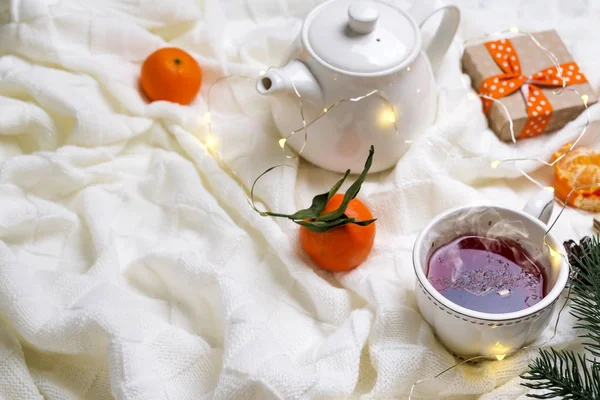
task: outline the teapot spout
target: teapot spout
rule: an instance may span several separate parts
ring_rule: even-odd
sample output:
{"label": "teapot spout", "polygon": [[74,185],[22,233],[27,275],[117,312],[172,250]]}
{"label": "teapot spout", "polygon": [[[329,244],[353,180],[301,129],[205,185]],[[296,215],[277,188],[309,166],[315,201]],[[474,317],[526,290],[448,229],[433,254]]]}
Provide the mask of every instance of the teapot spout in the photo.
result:
{"label": "teapot spout", "polygon": [[303,101],[307,101],[316,107],[322,107],[323,103],[323,98],[321,89],[316,79],[304,63],[297,60],[292,60],[286,66],[279,68],[271,68],[262,76],[256,81],[256,90],[262,95],[269,95],[281,92],[286,92],[293,95],[300,95]]}

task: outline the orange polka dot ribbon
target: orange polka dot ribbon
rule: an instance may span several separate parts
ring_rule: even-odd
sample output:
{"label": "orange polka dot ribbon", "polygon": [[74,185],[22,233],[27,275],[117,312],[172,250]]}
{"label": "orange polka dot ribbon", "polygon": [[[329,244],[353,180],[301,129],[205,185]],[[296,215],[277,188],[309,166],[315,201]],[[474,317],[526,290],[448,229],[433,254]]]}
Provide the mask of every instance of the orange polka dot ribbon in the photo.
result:
{"label": "orange polka dot ribbon", "polygon": [[[495,41],[486,42],[485,46],[497,65],[505,72],[482,80],[478,93],[497,99],[507,96],[518,90],[522,90],[527,101],[527,110],[528,118],[519,136],[521,138],[537,136],[545,131],[553,112],[553,108],[545,94],[540,90],[539,86],[562,87],[564,79],[565,86],[587,82],[586,78],[580,71],[577,63],[571,62],[560,64],[561,73],[559,75],[558,66],[553,66],[527,76],[522,74],[521,67],[518,55],[509,39],[503,39]],[[493,103],[490,99],[482,98],[484,113],[488,113]]]}

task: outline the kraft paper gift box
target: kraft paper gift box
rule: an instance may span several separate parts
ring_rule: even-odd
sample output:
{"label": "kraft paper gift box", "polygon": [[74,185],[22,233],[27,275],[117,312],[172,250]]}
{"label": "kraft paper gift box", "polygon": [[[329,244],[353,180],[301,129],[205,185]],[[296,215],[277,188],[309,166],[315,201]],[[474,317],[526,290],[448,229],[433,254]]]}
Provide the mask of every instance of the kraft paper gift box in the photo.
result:
{"label": "kraft paper gift box", "polygon": [[[487,115],[490,129],[503,141],[512,141],[508,120],[512,119],[516,138],[529,137],[559,129],[575,118],[585,110],[581,95],[587,95],[588,106],[596,102],[597,98],[590,84],[586,82],[576,83],[586,79],[583,71],[579,71],[575,61],[556,32],[552,30],[532,34],[540,44],[556,55],[559,64],[566,65],[561,74],[566,80],[566,87],[561,94],[552,94],[562,86],[562,79],[556,79],[557,71],[549,55],[536,45],[528,35],[495,40],[467,47],[462,58],[463,69],[471,78],[474,89],[480,93],[489,95],[491,86],[496,88],[495,97],[507,108],[510,118],[501,105],[489,101]],[[535,98],[530,90],[532,84],[542,93],[549,102],[552,110],[547,109],[546,101]],[[526,86],[506,95],[497,92],[519,85],[524,82]],[[531,82],[531,78],[544,80],[549,86]],[[531,104],[524,99],[526,95],[531,99],[542,103]],[[512,70],[507,73],[512,57],[516,57],[517,65],[513,60]],[[501,79],[489,79],[498,75]],[[482,87],[487,82],[487,88]],[[574,79],[581,76],[579,80]]]}

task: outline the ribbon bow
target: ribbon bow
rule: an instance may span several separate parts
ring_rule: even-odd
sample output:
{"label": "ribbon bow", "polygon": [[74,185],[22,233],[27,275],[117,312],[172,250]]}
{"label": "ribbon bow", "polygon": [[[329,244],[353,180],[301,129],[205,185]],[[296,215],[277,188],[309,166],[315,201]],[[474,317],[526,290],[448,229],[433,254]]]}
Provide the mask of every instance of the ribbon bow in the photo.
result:
{"label": "ribbon bow", "polygon": [[[547,68],[527,76],[522,74],[519,57],[509,39],[502,39],[497,41],[486,42],[485,46],[497,65],[502,69],[504,73],[489,77],[482,81],[478,93],[497,99],[507,96],[520,89],[527,100],[527,112],[528,118],[519,137],[529,137],[536,136],[544,132],[554,111],[549,100],[538,86],[562,87],[564,82],[565,86],[587,82],[586,78],[580,71],[576,62],[569,62]],[[490,99],[482,98],[484,113],[488,113],[493,103]],[[559,77],[559,66],[562,71]]]}

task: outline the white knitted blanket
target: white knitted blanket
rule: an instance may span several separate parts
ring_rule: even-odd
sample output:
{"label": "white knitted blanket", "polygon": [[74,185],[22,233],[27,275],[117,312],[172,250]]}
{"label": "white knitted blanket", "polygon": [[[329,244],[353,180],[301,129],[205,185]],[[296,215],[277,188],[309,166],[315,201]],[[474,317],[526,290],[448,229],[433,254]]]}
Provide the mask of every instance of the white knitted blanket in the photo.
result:
{"label": "white knitted blanket", "polygon": [[[366,263],[350,273],[329,274],[314,268],[297,246],[297,225],[260,217],[247,205],[244,190],[267,167],[284,162],[266,100],[256,95],[251,80],[231,79],[215,86],[211,94],[214,138],[210,138],[204,117],[208,85],[222,75],[258,76],[259,71],[279,63],[315,1],[299,0],[11,0],[0,2],[0,399],[149,399],[406,398],[413,381],[434,375],[456,362],[437,341],[417,310],[410,253],[415,236],[430,218],[451,207],[482,200],[520,208],[537,188],[510,165],[492,170],[490,161],[514,156],[514,146],[500,143],[488,129],[478,101],[467,98],[459,65],[459,39],[452,47],[439,74],[439,109],[437,120],[393,170],[370,177],[360,196],[378,218],[376,246]],[[526,1],[460,0],[463,13],[462,39],[516,25],[529,30],[556,28],[597,91],[600,87],[599,6],[598,1]],[[523,399],[525,391],[517,378],[535,352],[528,351],[501,361],[464,366],[417,388],[421,399]],[[148,53],[167,45],[182,47],[198,59],[205,73],[202,93],[189,108],[163,102],[147,104],[138,90],[139,67]],[[313,195],[329,187],[339,176],[300,162],[298,169],[278,169],[261,181],[256,193],[270,208],[289,212],[308,203]],[[520,155],[547,158],[557,147],[576,136],[586,118],[580,117],[560,132],[519,143]],[[562,239],[591,233],[591,216],[568,210],[554,228]],[[571,318],[565,312],[553,344],[560,348],[578,345]],[[548,185],[552,169],[525,162],[521,166]],[[206,151],[202,143],[209,139],[220,155],[223,167]],[[600,119],[600,107],[590,108],[592,119]],[[598,141],[597,129],[589,134],[584,142]],[[408,10],[412,3],[398,0],[397,5]],[[588,12],[580,13],[575,5],[588,5]]]}

